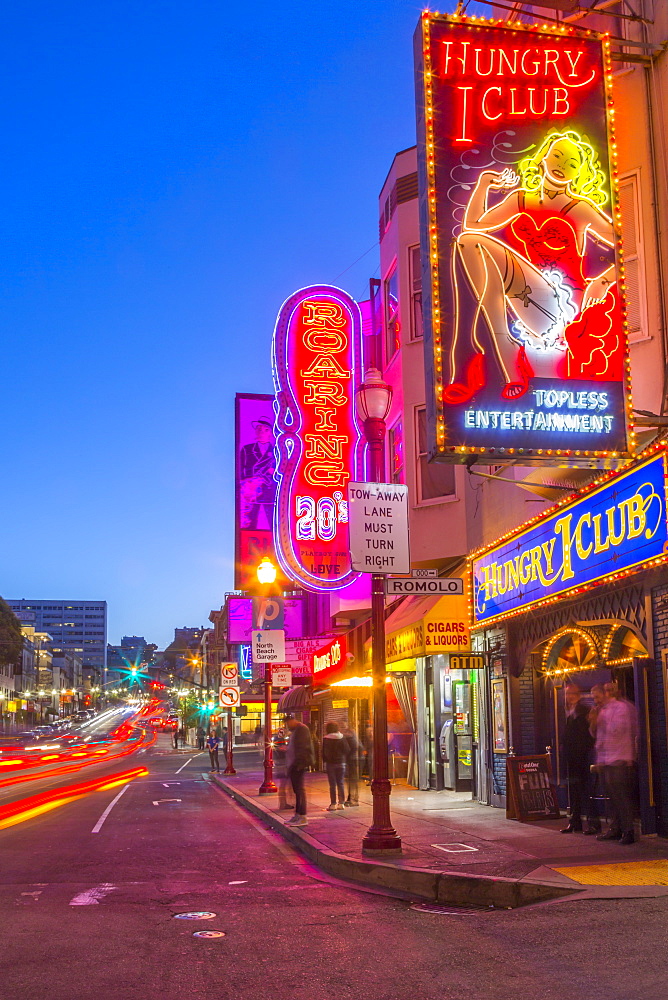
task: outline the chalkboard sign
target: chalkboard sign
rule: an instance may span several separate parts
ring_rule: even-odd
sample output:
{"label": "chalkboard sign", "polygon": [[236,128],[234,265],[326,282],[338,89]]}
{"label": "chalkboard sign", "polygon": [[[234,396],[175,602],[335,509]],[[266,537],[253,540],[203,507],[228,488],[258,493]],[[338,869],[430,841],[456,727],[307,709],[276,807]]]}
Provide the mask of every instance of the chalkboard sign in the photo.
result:
{"label": "chalkboard sign", "polygon": [[550,759],[548,754],[538,754],[531,756],[508,756],[506,763],[507,788],[506,803],[506,818],[527,822],[560,817],[560,810],[552,780]]}

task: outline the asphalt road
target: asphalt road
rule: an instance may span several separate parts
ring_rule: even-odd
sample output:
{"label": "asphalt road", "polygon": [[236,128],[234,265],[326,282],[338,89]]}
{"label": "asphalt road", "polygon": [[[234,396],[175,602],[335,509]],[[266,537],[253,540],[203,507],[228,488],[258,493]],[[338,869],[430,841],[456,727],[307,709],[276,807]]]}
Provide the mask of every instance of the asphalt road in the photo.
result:
{"label": "asphalt road", "polygon": [[[332,1000],[354,998],[369,1000],[543,1000],[578,997],[588,1000],[666,1000],[666,899],[563,902],[514,911],[446,914],[416,912],[408,902],[363,892],[327,879],[207,781],[207,756],[172,752],[165,734],[150,751],[126,759],[147,765],[151,773],[128,784],[99,828],[99,820],[121,789],[99,792],[0,833],[0,1000],[184,1000],[206,996],[218,1000]],[[173,917],[184,911],[212,911],[216,916],[191,922]],[[192,936],[196,930],[224,931],[223,937],[204,939]]]}
{"label": "asphalt road", "polygon": [[[19,801],[25,797],[125,770],[143,763],[144,751],[138,752],[108,760],[101,757],[99,761],[86,760],[76,772],[67,774],[67,769],[77,764],[76,758],[24,769],[3,768],[0,777],[0,806]],[[40,748],[35,753],[36,759],[50,752],[50,748],[76,751],[86,748],[86,741],[103,738],[134,714],[132,710],[108,713],[89,725],[71,730],[77,739],[70,742],[56,737],[36,743],[28,743],[19,736],[16,740],[17,745],[26,745]],[[131,744],[121,742],[108,744],[109,756],[121,753]],[[18,750],[15,756],[24,758],[28,756],[27,752]],[[14,755],[6,749],[3,755],[5,760]],[[3,784],[17,779],[16,783]]]}

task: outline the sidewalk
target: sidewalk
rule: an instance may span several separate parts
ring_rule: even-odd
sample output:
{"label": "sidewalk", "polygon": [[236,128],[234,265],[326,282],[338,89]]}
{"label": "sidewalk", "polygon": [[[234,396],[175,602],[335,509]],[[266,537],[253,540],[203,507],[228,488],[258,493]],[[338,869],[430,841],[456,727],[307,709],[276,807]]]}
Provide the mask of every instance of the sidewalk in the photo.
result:
{"label": "sidewalk", "polygon": [[386,860],[363,856],[360,843],[371,821],[371,791],[364,781],[360,783],[360,807],[327,813],[329,797],[326,775],[314,772],[306,776],[309,826],[297,828],[284,825],[293,811],[278,811],[278,795],[258,796],[262,775],[258,755],[243,754],[239,761],[235,752],[235,763],[244,768],[235,776],[214,775],[210,777],[241,804],[263,820],[326,871],[341,877],[443,902],[503,906],[516,906],[576,893],[588,897],[626,897],[668,895],[668,841],[654,837],[641,838],[635,845],[623,847],[616,842],[601,842],[581,834],[561,835],[566,819],[527,824],[506,820],[504,812],[472,801],[469,793],[420,791],[397,782],[390,798],[392,821],[403,842],[403,855]]}

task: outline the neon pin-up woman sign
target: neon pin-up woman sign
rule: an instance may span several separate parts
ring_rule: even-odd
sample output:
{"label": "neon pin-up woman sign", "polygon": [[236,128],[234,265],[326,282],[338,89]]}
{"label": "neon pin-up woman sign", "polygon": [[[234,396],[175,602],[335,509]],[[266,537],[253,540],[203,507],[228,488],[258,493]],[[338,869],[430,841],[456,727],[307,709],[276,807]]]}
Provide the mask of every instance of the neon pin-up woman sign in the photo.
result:
{"label": "neon pin-up woman sign", "polygon": [[464,460],[470,453],[540,461],[564,454],[574,461],[621,456],[627,452],[628,366],[619,216],[615,206],[615,156],[607,40],[567,29],[541,30],[500,22],[425,14],[416,38],[419,70],[418,128],[421,139],[421,196],[423,200],[423,281],[428,333],[427,366],[431,379],[430,425],[432,453],[447,460]]}
{"label": "neon pin-up woman sign", "polygon": [[358,577],[351,567],[348,546],[347,483],[362,476],[363,451],[355,418],[354,394],[361,374],[361,313],[358,305],[347,293],[328,285],[316,285],[297,292],[286,301],[279,314],[273,340],[273,364],[278,411],[276,423],[278,459],[276,473],[279,485],[275,514],[275,542],[278,559],[285,573],[305,588],[316,591],[339,589]]}

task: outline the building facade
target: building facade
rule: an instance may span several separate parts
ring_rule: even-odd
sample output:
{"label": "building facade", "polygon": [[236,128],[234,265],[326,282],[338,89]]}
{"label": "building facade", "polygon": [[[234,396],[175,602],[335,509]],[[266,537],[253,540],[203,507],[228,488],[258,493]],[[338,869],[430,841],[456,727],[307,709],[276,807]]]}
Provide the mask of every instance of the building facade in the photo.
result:
{"label": "building facade", "polygon": [[31,625],[38,631],[46,631],[52,636],[53,648],[75,653],[81,657],[85,671],[96,675],[97,683],[103,683],[106,669],[107,634],[107,605],[105,601],[63,600],[8,599],[7,603],[21,623]]}
{"label": "building facade", "polygon": [[[387,603],[388,668],[413,684],[417,714],[412,721],[410,703],[401,724],[414,728],[420,787],[470,788],[481,801],[500,806],[506,804],[505,767],[508,752],[550,752],[554,774],[563,782],[563,763],[559,757],[563,701],[563,662],[578,666],[580,656],[596,664],[603,678],[614,677],[639,708],[640,722],[659,734],[665,731],[662,632],[663,569],[641,565],[636,582],[623,586],[602,583],[582,602],[560,597],[550,608],[471,631],[470,645],[429,655],[422,640],[429,622],[418,597]],[[410,147],[395,156],[379,197],[380,278],[371,282],[372,329],[365,360],[379,368],[393,389],[393,403],[387,420],[386,481],[407,483],[410,496],[411,561],[414,568],[433,568],[442,576],[463,576],[470,589],[467,556],[548,511],[555,500],[586,489],[597,474],[596,469],[531,467],[502,458],[496,463],[451,464],[428,461],[425,425],[425,373],[423,299],[416,150]],[[617,176],[622,223],[633,404],[640,413],[635,428],[639,451],[655,438],[666,404],[666,182],[666,57],[661,43],[667,28],[665,4],[639,3],[639,21],[616,15],[573,15],[563,24],[611,33],[612,87],[615,105]],[[662,825],[661,768],[665,766],[665,735],[646,740],[645,783],[644,829],[650,833]],[[368,674],[368,626],[359,626],[347,636],[347,648],[356,655],[352,664],[320,673],[321,682]],[[518,5],[507,20],[534,21],[529,5]],[[586,693],[597,678],[594,671],[576,676]],[[638,703],[647,693],[648,710]],[[390,717],[396,705],[390,692]]]}

